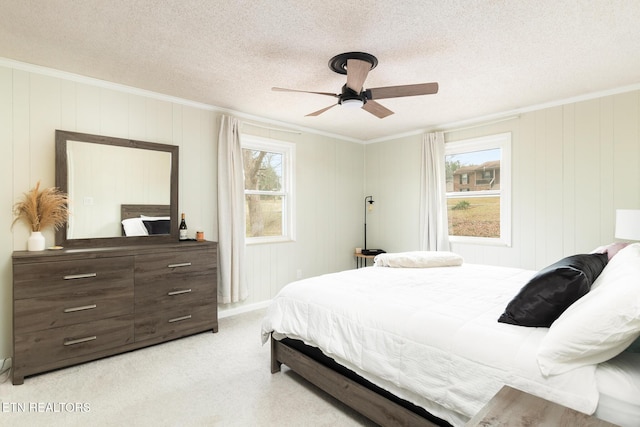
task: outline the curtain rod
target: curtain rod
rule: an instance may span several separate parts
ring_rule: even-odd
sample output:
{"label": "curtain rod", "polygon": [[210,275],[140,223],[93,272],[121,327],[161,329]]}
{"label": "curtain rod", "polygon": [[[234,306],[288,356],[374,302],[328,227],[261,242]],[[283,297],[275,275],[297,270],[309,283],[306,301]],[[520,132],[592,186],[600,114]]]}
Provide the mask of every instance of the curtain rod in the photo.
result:
{"label": "curtain rod", "polygon": [[487,122],[480,123],[467,126],[466,127],[456,128],[441,131],[444,133],[447,133],[461,131],[475,128],[479,127],[486,126],[498,123],[505,121],[516,119],[520,117],[519,115],[514,115],[516,116],[511,116]]}
{"label": "curtain rod", "polygon": [[301,134],[302,132],[294,130],[270,127],[268,126],[260,125],[248,122],[242,122],[243,125],[247,125],[263,129],[276,131],[293,133],[297,134]]}

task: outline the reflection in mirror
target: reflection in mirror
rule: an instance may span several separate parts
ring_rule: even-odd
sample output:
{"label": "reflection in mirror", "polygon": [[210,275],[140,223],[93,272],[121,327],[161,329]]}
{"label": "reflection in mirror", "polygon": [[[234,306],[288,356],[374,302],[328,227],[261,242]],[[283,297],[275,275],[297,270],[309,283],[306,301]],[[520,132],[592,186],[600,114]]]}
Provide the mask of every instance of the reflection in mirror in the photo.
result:
{"label": "reflection in mirror", "polygon": [[69,183],[68,194],[70,201],[70,214],[67,231],[67,239],[118,237],[122,235],[121,214],[121,204],[170,205],[170,187],[171,153],[125,147],[101,145],[78,141],[67,141],[68,177]]}
{"label": "reflection in mirror", "polygon": [[[177,146],[70,132],[57,130],[56,135],[56,185],[69,195],[70,215],[66,229],[60,230],[56,235],[56,244],[67,247],[106,246],[146,243],[160,243],[162,239],[177,241],[177,180],[178,150]],[[165,222],[167,230],[150,236],[138,234],[133,237],[124,237],[122,219],[130,217],[133,206],[137,215],[155,213],[160,206],[170,219]]]}

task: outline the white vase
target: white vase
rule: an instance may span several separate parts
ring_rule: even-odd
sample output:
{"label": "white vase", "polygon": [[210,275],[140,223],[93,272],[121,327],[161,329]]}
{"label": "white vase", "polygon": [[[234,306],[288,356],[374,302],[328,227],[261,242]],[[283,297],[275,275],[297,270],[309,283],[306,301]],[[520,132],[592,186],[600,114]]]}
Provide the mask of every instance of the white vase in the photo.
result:
{"label": "white vase", "polygon": [[37,231],[33,231],[28,239],[27,243],[27,247],[28,251],[43,251],[45,248],[45,238],[42,232]]}

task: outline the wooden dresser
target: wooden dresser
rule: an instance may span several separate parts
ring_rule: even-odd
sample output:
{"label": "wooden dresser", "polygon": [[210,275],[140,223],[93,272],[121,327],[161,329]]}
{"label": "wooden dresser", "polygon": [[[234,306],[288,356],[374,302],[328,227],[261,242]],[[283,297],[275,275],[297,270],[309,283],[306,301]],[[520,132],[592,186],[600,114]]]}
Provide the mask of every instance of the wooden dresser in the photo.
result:
{"label": "wooden dresser", "polygon": [[213,242],[181,242],[168,244],[92,249],[77,249],[37,252],[18,251],[13,253],[13,384],[22,384],[26,376],[136,349],[207,330],[218,331],[217,306],[217,245]]}

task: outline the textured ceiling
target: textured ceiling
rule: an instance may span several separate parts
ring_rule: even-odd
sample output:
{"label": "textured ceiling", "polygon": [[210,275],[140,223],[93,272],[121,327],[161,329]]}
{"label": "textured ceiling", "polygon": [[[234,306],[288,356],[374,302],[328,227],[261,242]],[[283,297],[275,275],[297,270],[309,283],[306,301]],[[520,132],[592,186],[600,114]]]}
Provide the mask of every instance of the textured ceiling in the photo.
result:
{"label": "textured ceiling", "polygon": [[[43,66],[208,104],[213,106],[365,141],[494,115],[531,106],[640,83],[640,1],[494,0],[394,0],[376,1],[354,0],[160,0],[0,0],[0,57]],[[369,52],[379,58],[378,66],[369,73],[365,88],[439,81],[440,91],[435,95],[380,100],[382,104],[396,113],[381,120],[363,110],[336,107],[315,118],[304,115],[333,104],[334,98],[310,94],[271,92],[271,86],[338,93],[346,77],[331,71],[326,64],[333,55],[351,51]]]}

